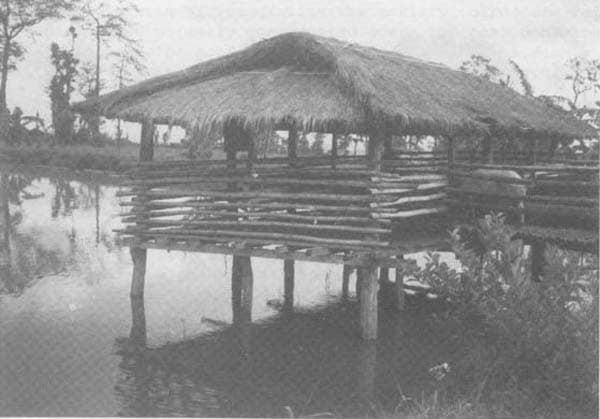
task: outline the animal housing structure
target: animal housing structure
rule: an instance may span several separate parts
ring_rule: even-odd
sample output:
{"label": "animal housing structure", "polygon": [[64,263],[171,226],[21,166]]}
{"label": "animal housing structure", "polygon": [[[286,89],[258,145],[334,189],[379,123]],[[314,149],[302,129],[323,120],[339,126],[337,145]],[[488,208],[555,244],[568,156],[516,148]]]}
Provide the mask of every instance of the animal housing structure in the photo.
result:
{"label": "animal housing structure", "polygon": [[[547,219],[563,220],[562,230],[597,225],[597,163],[555,162],[554,151],[559,140],[592,137],[596,132],[563,111],[490,82],[440,65],[393,53],[303,33],[291,33],[264,40],[244,50],[77,104],[74,109],[81,113],[97,113],[143,124],[139,164],[129,172],[120,196],[127,197],[124,235],[130,237],[134,266],[133,295],[142,294],[147,247],[234,254],[233,298],[241,305],[238,318],[249,318],[252,276],[250,256],[285,259],[284,276],[287,306],[293,304],[293,260],[307,260],[341,264],[358,269],[362,336],[367,339],[376,338],[378,269],[396,268],[400,292],[403,254],[442,245],[445,240],[435,230],[445,230],[460,213],[483,210],[500,210],[510,215],[525,237],[556,236],[558,242],[581,243],[577,237],[567,237],[554,225],[544,225]],[[154,124],[179,124],[198,136],[218,133],[223,139],[226,160],[152,161]],[[272,130],[287,131],[287,157],[256,158],[257,133]],[[324,157],[298,157],[299,132],[331,133],[333,139],[330,154]],[[436,152],[414,152],[398,149],[398,137],[405,135],[431,135],[442,139]],[[350,133],[368,136],[366,155],[349,157],[338,150],[336,137]],[[498,193],[496,189],[465,189],[463,183],[471,177],[483,182],[527,186],[522,194]],[[497,147],[498,137],[526,147],[526,151],[510,151]],[[474,138],[483,139],[484,150],[475,151],[464,148]],[[523,175],[508,179],[502,171],[517,171]],[[598,246],[596,234],[585,246]],[[346,291],[349,268],[344,270],[344,286]],[[584,224],[570,225],[572,215]]]}

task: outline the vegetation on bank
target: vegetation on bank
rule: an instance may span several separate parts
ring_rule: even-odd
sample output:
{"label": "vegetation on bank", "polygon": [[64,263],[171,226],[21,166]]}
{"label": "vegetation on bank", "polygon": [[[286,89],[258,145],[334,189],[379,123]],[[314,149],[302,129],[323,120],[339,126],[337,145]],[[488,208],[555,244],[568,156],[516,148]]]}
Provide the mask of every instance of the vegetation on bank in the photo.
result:
{"label": "vegetation on bank", "polygon": [[549,247],[546,252],[547,265],[541,282],[533,282],[526,267],[531,262],[524,254],[521,242],[511,240],[512,232],[501,215],[489,215],[475,227],[469,227],[469,242],[460,239],[466,228],[458,229],[452,235],[453,248],[462,264],[461,270],[451,269],[435,255],[430,255],[427,265],[421,269],[414,267],[411,276],[432,286],[450,304],[445,319],[469,325],[462,334],[470,349],[456,362],[448,365],[448,371],[439,380],[439,386],[434,394],[421,400],[411,400],[401,396],[396,412],[382,415],[392,417],[439,418],[512,417],[598,417],[598,256]]}
{"label": "vegetation on bank", "polygon": [[[83,170],[106,171],[120,173],[126,170],[139,161],[139,144],[124,142],[119,146],[113,142],[96,145],[82,144],[64,146],[39,142],[30,144],[14,145],[8,145],[0,144],[0,163],[8,163],[13,165],[46,166],[64,168],[75,170]],[[167,146],[159,145],[155,146],[155,160],[175,160],[189,157],[188,147],[172,144]],[[220,153],[215,150],[215,154]]]}

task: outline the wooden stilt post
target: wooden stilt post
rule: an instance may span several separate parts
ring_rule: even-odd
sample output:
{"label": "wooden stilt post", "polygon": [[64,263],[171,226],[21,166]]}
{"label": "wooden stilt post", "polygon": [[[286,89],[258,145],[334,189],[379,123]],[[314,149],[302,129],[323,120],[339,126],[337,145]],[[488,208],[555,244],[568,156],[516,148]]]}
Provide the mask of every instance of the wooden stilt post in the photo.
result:
{"label": "wooden stilt post", "polygon": [[382,158],[384,151],[384,139],[379,132],[374,134],[370,135],[368,145],[368,152],[369,168],[374,171],[380,171],[382,164]]}
{"label": "wooden stilt post", "polygon": [[291,125],[288,130],[288,155],[289,163],[291,167],[295,167],[297,163],[296,161],[297,157],[297,152],[298,132],[295,127],[296,126]]}
{"label": "wooden stilt post", "polygon": [[284,262],[284,310],[289,312],[293,310],[294,300],[295,274],[295,261],[292,259],[285,259]]}
{"label": "wooden stilt post", "polygon": [[396,308],[400,311],[404,310],[405,304],[404,276],[403,272],[403,268],[397,267],[395,270],[395,278],[396,300]]}
{"label": "wooden stilt post", "polygon": [[540,282],[543,276],[546,262],[545,259],[545,250],[546,246],[544,241],[541,240],[532,242],[530,246],[531,258],[531,279],[536,282]]}
{"label": "wooden stilt post", "polygon": [[[291,258],[290,260],[286,259],[284,262],[284,310],[289,311],[293,311],[295,280],[295,262]],[[288,129],[288,165],[291,167],[296,167],[297,161],[297,138],[298,134],[293,124]],[[289,209],[287,213],[294,213],[295,209]]]}
{"label": "wooden stilt post", "polygon": [[[143,297],[146,268],[147,250],[140,247],[132,246],[130,252],[133,263],[133,273],[130,293],[131,297]],[[147,120],[142,123],[139,157],[140,162],[152,161],[154,153],[154,145],[153,140],[155,127],[151,121]],[[141,225],[145,219],[147,219],[146,215],[142,212],[137,218],[136,222]],[[138,197],[141,201],[146,201],[143,190]]]}
{"label": "wooden stilt post", "polygon": [[147,340],[146,320],[145,315],[144,298],[141,296],[131,296],[130,299],[132,315],[132,322],[130,334],[130,340],[135,346],[141,348],[146,346]]}
{"label": "wooden stilt post", "polygon": [[358,301],[360,302],[362,285],[363,285],[363,273],[360,268],[356,269],[355,290],[355,294]]}
{"label": "wooden stilt post", "polygon": [[250,257],[244,256],[235,256],[234,254],[232,268],[232,300],[233,324],[250,323],[251,318],[253,299],[253,275]]}
{"label": "wooden stilt post", "polygon": [[146,268],[147,254],[147,250],[139,247],[130,247],[130,253],[132,258],[133,264],[133,271],[131,287],[130,294],[131,297],[143,297],[144,293],[144,289]]}
{"label": "wooden stilt post", "polygon": [[154,154],[154,144],[153,140],[155,129],[155,127],[151,120],[147,120],[142,123],[139,157],[140,162],[148,161],[152,161]]}
{"label": "wooden stilt post", "polygon": [[349,286],[350,276],[352,271],[351,267],[347,265],[343,265],[342,282],[342,299],[347,300],[349,296]]}
{"label": "wooden stilt post", "polygon": [[378,287],[377,266],[373,264],[359,267],[359,271],[362,277],[360,291],[360,319],[361,335],[364,340],[372,340],[377,338],[378,304]]}
{"label": "wooden stilt post", "polygon": [[379,280],[381,284],[390,282],[389,273],[389,269],[384,267],[382,267],[379,269],[380,273]]}
{"label": "wooden stilt post", "polygon": [[247,169],[251,172],[253,169],[254,163],[256,159],[256,152],[255,148],[254,139],[251,135],[248,139],[247,163]]}
{"label": "wooden stilt post", "polygon": [[331,160],[332,158],[331,167],[336,170],[336,165],[338,156],[337,139],[337,137],[335,132],[334,132],[330,135],[332,135],[331,152]]}
{"label": "wooden stilt post", "polygon": [[[378,302],[378,290],[379,286],[378,275],[378,268],[375,262],[374,255],[369,255],[369,262],[358,268],[357,275],[357,289],[360,283],[359,298],[359,314],[362,339],[372,340],[377,338]],[[382,165],[382,158],[385,146],[385,132],[382,127],[374,120],[374,125],[369,133],[368,152],[368,163],[371,170],[377,172],[381,171]]]}

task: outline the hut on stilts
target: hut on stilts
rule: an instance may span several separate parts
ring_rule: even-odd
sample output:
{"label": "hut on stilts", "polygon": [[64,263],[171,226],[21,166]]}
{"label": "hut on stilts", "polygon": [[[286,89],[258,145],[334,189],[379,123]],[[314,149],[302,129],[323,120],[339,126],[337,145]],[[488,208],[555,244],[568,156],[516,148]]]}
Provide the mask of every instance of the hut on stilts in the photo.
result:
{"label": "hut on stilts", "polygon": [[[578,232],[598,223],[597,165],[553,164],[555,145],[567,139],[594,137],[596,133],[588,126],[556,108],[486,80],[441,65],[390,52],[305,33],[286,33],[257,43],[241,51],[195,65],[184,70],[151,79],[75,105],[75,111],[142,123],[139,164],[130,172],[121,196],[133,197],[122,205],[131,208],[123,220],[131,225],[120,232],[131,238],[134,272],[132,294],[142,294],[147,248],[161,248],[234,254],[234,278],[233,288],[239,318],[248,319],[252,290],[251,256],[283,259],[286,306],[293,305],[294,259],[344,264],[344,293],[351,266],[359,269],[361,335],[366,339],[376,338],[378,273],[394,267],[400,278],[404,254],[440,243],[440,236],[418,234],[445,217],[451,221],[464,207],[512,213],[524,236],[540,240],[540,233],[568,244],[582,244],[581,236],[564,226],[531,226],[527,222],[565,216],[581,220]],[[153,161],[153,135],[156,124],[181,125],[200,135],[218,132],[224,139],[225,160]],[[257,159],[255,133],[272,130],[287,131],[287,157]],[[324,157],[304,157],[297,154],[299,133],[316,132],[332,134],[331,152]],[[488,188],[478,191],[460,189],[461,182],[474,177],[500,184],[527,185],[527,194],[517,197]],[[398,138],[410,135],[429,135],[440,139],[440,148],[432,152],[408,152],[397,147]],[[353,133],[368,136],[365,156],[346,156],[337,146],[339,136]],[[479,152],[459,147],[475,137],[484,145]],[[498,147],[499,139],[507,140],[527,151],[517,152]],[[523,175],[513,179],[502,177],[501,170],[513,170]],[[597,235],[586,234],[585,246],[597,246]],[[399,297],[402,293],[402,280],[398,281]]]}

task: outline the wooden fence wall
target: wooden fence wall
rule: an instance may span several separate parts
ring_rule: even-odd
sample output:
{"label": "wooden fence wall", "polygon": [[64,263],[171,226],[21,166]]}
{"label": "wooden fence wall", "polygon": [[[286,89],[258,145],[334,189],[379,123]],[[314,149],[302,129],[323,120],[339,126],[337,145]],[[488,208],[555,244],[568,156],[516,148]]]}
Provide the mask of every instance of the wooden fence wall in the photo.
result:
{"label": "wooden fence wall", "polygon": [[[272,158],[255,161],[239,160],[234,164],[226,161],[177,161],[140,163],[129,175],[120,196],[133,198],[120,205],[130,208],[123,219],[128,225],[122,232],[133,236],[158,240],[164,238],[223,243],[241,242],[250,245],[273,245],[309,248],[318,253],[321,249],[396,252],[392,229],[400,220],[427,220],[432,214],[458,214],[474,216],[494,211],[506,213],[513,223],[598,229],[598,163],[582,161],[578,164],[550,163],[527,165],[515,156],[517,163],[492,165],[468,160],[467,152],[457,152],[454,164],[449,169],[447,153],[393,151],[383,160],[380,171],[369,170],[366,157],[304,157],[291,160],[284,158]],[[525,186],[527,192],[522,196],[503,194],[492,187],[476,192],[462,190],[461,185],[465,180],[475,178],[497,184]],[[515,171],[522,175],[520,180],[473,173],[480,168]]]}

